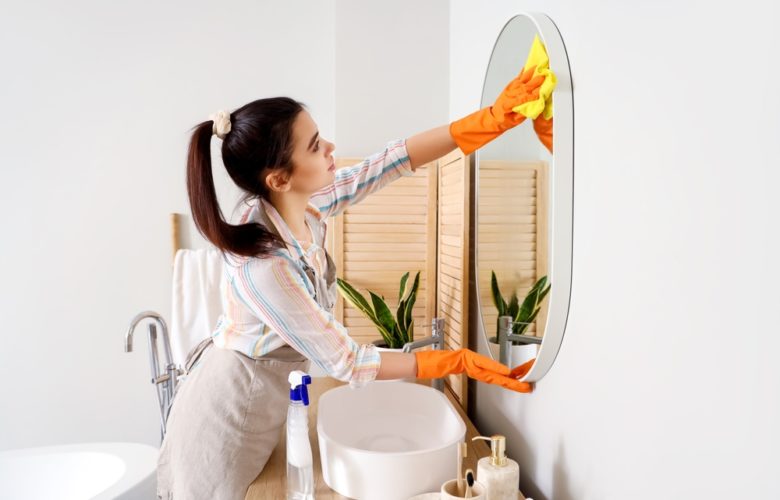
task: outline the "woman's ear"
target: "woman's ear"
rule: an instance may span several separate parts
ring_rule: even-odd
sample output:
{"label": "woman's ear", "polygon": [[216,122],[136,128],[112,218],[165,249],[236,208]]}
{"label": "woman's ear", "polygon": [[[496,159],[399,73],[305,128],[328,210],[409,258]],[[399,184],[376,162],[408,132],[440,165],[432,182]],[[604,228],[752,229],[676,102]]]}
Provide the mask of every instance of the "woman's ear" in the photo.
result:
{"label": "woman's ear", "polygon": [[286,178],[282,169],[278,169],[267,174],[265,179],[266,186],[271,190],[277,192],[285,192],[289,190],[291,186],[290,187],[289,179]]}

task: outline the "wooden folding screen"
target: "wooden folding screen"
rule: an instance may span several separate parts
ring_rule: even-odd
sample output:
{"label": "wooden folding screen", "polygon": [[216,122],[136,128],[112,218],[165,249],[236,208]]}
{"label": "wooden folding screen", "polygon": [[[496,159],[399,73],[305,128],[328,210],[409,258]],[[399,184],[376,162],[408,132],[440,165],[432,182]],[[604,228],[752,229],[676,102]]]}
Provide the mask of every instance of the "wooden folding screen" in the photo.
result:
{"label": "wooden folding screen", "polygon": [[[468,302],[470,261],[469,256],[469,235],[470,193],[469,158],[457,149],[439,159],[438,208],[439,217],[437,255],[437,316],[445,319],[445,347],[451,349],[468,348]],[[448,384],[463,408],[467,408],[467,395],[468,379],[465,374],[448,376]]]}
{"label": "wooden folding screen", "polygon": [[[400,281],[404,273],[409,272],[408,286],[412,284],[416,273],[420,271],[420,283],[413,311],[415,340],[430,335],[429,325],[435,314],[436,224],[436,173],[435,162],[418,168],[413,176],[399,178],[328,221],[328,246],[337,268],[337,275],[352,285],[370,301],[368,290],[384,297],[392,312],[397,310]],[[349,329],[352,337],[359,343],[366,343],[382,338],[375,326],[364,314],[345,302],[340,294],[333,314]],[[336,162],[337,168],[353,165],[360,162],[362,158],[338,158]]]}

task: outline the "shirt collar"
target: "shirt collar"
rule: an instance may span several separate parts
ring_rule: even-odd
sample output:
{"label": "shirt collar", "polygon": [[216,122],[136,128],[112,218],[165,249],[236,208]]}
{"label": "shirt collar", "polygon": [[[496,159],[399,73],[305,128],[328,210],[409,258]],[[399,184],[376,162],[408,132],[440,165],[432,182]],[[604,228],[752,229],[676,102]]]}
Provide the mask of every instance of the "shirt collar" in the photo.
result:
{"label": "shirt collar", "polygon": [[[305,255],[303,248],[297,242],[287,224],[273,205],[262,197],[258,197],[259,203],[258,209],[264,213],[265,217],[274,227],[281,238],[286,242],[285,250],[295,261]],[[319,213],[314,205],[308,204],[306,208],[306,212],[305,216],[313,233],[317,231],[317,227],[314,223],[319,220]]]}

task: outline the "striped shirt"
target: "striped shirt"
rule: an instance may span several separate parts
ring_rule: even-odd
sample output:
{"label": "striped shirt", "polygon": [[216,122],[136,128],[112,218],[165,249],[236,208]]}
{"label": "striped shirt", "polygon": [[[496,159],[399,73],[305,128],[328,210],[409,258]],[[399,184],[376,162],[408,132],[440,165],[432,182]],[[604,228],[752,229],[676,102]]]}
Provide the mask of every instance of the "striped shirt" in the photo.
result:
{"label": "striped shirt", "polygon": [[342,381],[348,381],[352,387],[359,387],[376,378],[380,364],[380,354],[373,344],[358,344],[332,314],[336,288],[335,282],[328,297],[315,299],[316,284],[311,282],[300,261],[301,256],[313,268],[317,278],[323,277],[328,270],[328,260],[323,247],[327,229],[326,218],[334,216],[400,177],[414,175],[403,138],[386,143],[384,150],[374,154],[353,166],[336,170],[333,183],[312,194],[306,210],[306,220],[312,233],[312,244],[304,251],[276,209],[266,199],[256,198],[242,216],[240,222],[255,221],[264,225],[273,224],[287,245],[286,249],[276,249],[267,257],[244,257],[224,252],[222,299],[222,313],[212,334],[215,346],[235,350],[255,359],[287,344],[312,361],[330,376]]}

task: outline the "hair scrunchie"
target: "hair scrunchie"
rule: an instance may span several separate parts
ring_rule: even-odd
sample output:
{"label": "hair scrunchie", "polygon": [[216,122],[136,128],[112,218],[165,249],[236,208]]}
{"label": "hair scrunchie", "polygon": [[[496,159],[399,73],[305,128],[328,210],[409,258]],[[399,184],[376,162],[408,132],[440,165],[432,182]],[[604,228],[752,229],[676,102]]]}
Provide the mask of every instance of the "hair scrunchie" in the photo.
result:
{"label": "hair scrunchie", "polygon": [[225,110],[220,110],[208,117],[213,121],[213,125],[212,129],[214,135],[215,133],[220,139],[224,139],[226,135],[230,132],[231,128],[230,113]]}

